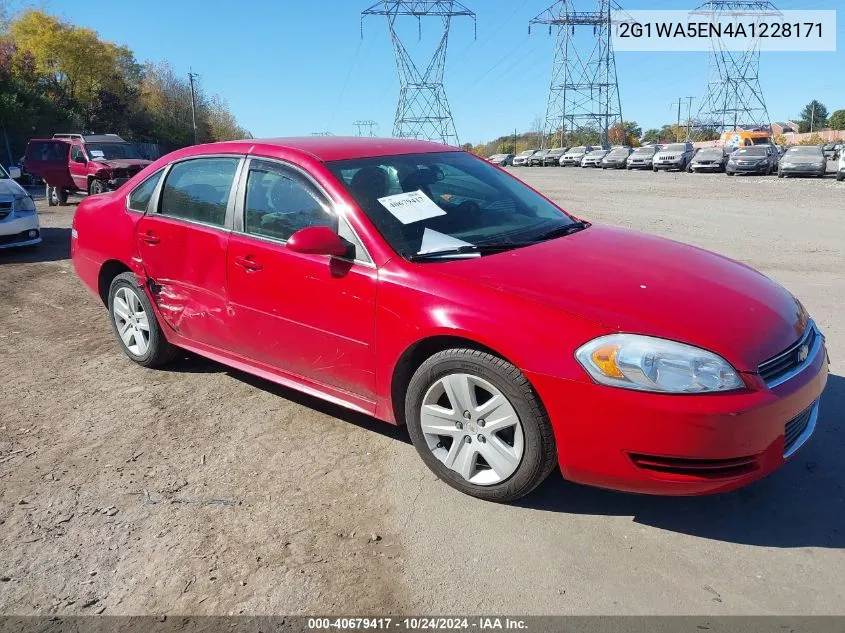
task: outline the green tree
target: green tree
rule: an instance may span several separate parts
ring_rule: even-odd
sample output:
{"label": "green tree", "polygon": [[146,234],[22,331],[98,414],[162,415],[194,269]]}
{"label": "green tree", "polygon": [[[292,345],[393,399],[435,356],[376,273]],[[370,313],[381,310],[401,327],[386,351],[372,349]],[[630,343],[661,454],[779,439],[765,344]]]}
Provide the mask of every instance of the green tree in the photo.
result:
{"label": "green tree", "polygon": [[828,116],[828,111],[825,105],[814,99],[803,108],[799,120],[799,131],[803,133],[817,130],[826,127]]}
{"label": "green tree", "polygon": [[830,116],[828,120],[828,124],[831,129],[836,130],[845,130],[845,109],[840,109],[833,112]]}
{"label": "green tree", "polygon": [[660,129],[652,128],[647,130],[642,136],[642,142],[650,144],[656,144],[660,142]]}

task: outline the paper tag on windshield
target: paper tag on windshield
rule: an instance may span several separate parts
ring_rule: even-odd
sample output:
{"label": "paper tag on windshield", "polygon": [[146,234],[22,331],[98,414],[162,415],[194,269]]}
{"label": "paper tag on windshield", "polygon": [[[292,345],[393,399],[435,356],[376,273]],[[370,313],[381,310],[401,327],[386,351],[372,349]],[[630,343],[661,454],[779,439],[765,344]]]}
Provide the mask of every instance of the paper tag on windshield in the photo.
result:
{"label": "paper tag on windshield", "polygon": [[101,150],[89,150],[89,153],[92,158],[103,158],[105,153]]}
{"label": "paper tag on windshield", "polygon": [[393,195],[377,199],[387,210],[403,224],[409,224],[447,214],[421,191],[416,191]]}

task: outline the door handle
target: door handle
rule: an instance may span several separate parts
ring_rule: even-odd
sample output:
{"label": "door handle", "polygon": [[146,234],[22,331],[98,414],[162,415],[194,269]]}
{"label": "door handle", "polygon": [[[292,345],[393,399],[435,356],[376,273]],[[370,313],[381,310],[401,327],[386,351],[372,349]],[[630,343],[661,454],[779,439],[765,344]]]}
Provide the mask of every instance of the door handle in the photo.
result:
{"label": "door handle", "polygon": [[151,245],[156,245],[160,243],[160,239],[154,235],[150,232],[139,235],[139,239],[144,242]]}
{"label": "door handle", "polygon": [[263,269],[263,265],[252,260],[247,257],[239,256],[234,257],[234,263],[239,266],[250,272],[254,272],[259,271]]}

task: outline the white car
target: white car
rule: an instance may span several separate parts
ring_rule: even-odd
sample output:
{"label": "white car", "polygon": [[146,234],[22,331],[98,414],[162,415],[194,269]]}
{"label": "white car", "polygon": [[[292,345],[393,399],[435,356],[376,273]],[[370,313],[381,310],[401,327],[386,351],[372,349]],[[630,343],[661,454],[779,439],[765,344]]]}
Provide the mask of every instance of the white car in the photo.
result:
{"label": "white car", "polygon": [[[41,241],[40,229],[38,215],[35,204],[32,198],[18,183],[13,180],[4,168],[0,165],[0,249],[22,246],[35,245]],[[13,172],[17,172],[17,168],[11,168]]]}
{"label": "white car", "polygon": [[594,149],[592,146],[575,146],[566,151],[559,160],[559,165],[564,167],[569,166],[580,166],[583,157]]}
{"label": "white car", "polygon": [[837,168],[836,180],[840,182],[845,181],[845,147],[839,152],[838,170]]}
{"label": "white car", "polygon": [[584,156],[581,161],[581,167],[592,167],[597,168],[601,166],[601,163],[604,158],[609,152],[609,150],[597,148],[586,154]]}
{"label": "white car", "polygon": [[529,166],[530,158],[540,150],[534,149],[529,149],[521,152],[514,157],[512,164],[514,167],[519,166]]}

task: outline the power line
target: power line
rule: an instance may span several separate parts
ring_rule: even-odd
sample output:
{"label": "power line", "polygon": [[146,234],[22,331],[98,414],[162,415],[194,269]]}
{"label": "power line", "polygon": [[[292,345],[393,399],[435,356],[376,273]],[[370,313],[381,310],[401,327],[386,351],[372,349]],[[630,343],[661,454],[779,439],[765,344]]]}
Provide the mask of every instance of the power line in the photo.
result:
{"label": "power line", "polygon": [[[701,103],[695,122],[699,135],[706,130],[711,130],[719,133],[743,128],[770,127],[771,123],[759,78],[760,39],[756,37],[745,51],[731,51],[722,37],[710,37],[708,85],[706,94]],[[783,15],[769,0],[709,0],[691,12],[717,23],[726,16],[733,18],[743,16],[760,20]]]}
{"label": "power line", "polygon": [[[550,35],[556,28],[556,47],[541,143],[543,147],[554,144],[553,137],[559,136],[558,145],[564,146],[565,135],[594,136],[604,145],[609,145],[609,130],[614,125],[622,123],[622,117],[615,60],[611,39],[611,10],[618,8],[612,0],[599,0],[595,11],[577,11],[573,9],[573,0],[559,0],[531,21],[528,27],[539,24],[548,25]],[[591,47],[579,46],[575,37],[577,27],[592,27],[594,37]]]}
{"label": "power line", "polygon": [[[381,16],[386,17],[395,55],[400,84],[400,91],[393,131],[393,136],[437,140],[446,144],[459,146],[459,140],[444,88],[444,73],[451,21],[455,17],[470,17],[475,25],[476,15],[457,0],[382,0],[362,12],[362,37],[364,17]],[[400,17],[415,17],[418,22],[418,31],[421,38],[422,18],[436,18],[441,24],[439,44],[425,67],[417,65],[396,30],[396,23]]]}
{"label": "power line", "polygon": [[364,136],[363,130],[366,128],[369,132],[365,136],[375,137],[374,128],[378,127],[378,122],[371,120],[359,120],[352,123],[357,129],[359,137]]}

